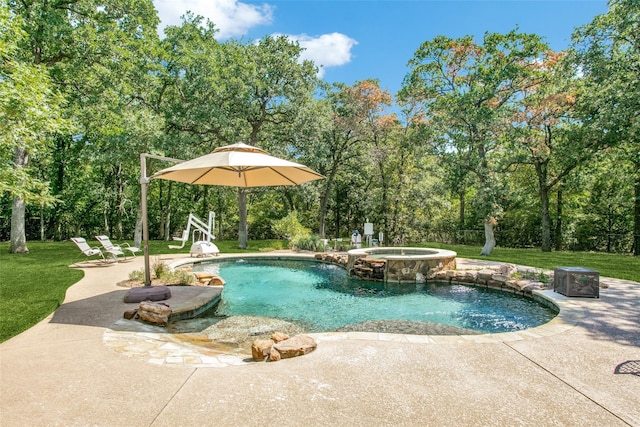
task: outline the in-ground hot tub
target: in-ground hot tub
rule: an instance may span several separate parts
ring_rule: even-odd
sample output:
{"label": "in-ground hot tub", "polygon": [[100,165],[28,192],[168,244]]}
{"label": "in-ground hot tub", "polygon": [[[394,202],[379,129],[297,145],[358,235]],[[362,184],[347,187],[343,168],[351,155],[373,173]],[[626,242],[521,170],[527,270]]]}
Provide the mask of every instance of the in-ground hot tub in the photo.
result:
{"label": "in-ground hot tub", "polygon": [[410,283],[421,282],[432,277],[437,271],[455,269],[456,265],[455,259],[457,255],[454,251],[430,248],[394,247],[373,247],[375,248],[355,249],[348,251],[348,257],[347,270],[350,275],[369,280],[374,280],[387,282]]}

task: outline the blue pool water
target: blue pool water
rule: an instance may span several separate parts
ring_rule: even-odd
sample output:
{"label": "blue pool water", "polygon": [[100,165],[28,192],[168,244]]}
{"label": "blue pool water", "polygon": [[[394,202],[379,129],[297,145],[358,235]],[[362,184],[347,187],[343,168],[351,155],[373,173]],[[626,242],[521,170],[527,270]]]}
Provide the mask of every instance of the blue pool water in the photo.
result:
{"label": "blue pool water", "polygon": [[210,271],[221,276],[226,282],[216,315],[232,316],[246,315],[279,318],[303,325],[310,332],[332,331],[344,326],[372,320],[402,320],[437,323],[482,332],[503,332],[526,329],[546,323],[555,316],[556,312],[530,299],[507,293],[478,287],[446,283],[408,284],[397,285],[369,282],[350,278],[342,267],[317,262],[296,260],[234,260],[230,261],[204,263],[194,266],[194,270]]}

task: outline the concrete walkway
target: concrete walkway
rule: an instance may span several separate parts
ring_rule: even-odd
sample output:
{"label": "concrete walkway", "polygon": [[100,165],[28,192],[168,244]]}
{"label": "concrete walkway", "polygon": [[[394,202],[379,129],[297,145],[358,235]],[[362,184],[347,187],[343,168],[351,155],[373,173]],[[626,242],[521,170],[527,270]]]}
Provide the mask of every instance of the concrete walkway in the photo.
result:
{"label": "concrete walkway", "polygon": [[[275,363],[237,363],[221,354],[215,361],[207,359],[195,363],[188,357],[157,360],[116,351],[110,342],[122,317],[124,289],[115,285],[142,266],[142,257],[112,266],[85,268],[85,277],[68,290],[64,304],[53,314],[19,336],[0,344],[0,426],[261,426],[271,424],[282,426],[404,426],[518,425],[611,426],[640,425],[640,283],[601,278],[609,287],[600,291],[600,299],[567,298],[552,291],[544,292],[561,306],[561,315],[550,324],[520,333],[475,336],[433,337],[380,334],[318,334],[319,349],[308,355]],[[458,260],[459,268],[477,268],[492,263]],[[157,342],[142,339],[139,350],[159,348]],[[176,260],[163,255],[163,262]]]}

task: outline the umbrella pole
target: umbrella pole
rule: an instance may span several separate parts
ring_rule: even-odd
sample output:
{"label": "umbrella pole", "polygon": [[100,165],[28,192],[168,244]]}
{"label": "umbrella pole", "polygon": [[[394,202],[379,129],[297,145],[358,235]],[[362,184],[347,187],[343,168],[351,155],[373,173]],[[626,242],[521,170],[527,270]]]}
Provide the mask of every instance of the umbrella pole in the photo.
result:
{"label": "umbrella pole", "polygon": [[140,155],[141,163],[141,176],[140,180],[141,188],[141,204],[142,226],[143,254],[144,252],[144,274],[145,272],[144,286],[151,286],[150,270],[149,251],[148,238],[149,240],[148,225],[147,200],[147,192],[149,181],[149,179],[146,175],[146,156],[144,153]]}
{"label": "umbrella pole", "polygon": [[149,237],[148,224],[147,201],[147,193],[150,180],[146,172],[146,159],[149,158],[177,163],[181,163],[185,160],[153,155],[145,153],[140,153],[141,171],[141,175],[140,179],[141,189],[141,205],[143,244],[145,279],[144,286],[151,286],[149,250]]}

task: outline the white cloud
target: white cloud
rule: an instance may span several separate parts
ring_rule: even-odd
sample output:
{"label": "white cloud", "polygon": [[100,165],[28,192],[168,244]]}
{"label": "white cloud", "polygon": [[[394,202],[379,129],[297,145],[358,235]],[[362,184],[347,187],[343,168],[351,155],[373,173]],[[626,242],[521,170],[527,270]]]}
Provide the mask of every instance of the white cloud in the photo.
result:
{"label": "white cloud", "polygon": [[[213,22],[219,31],[215,38],[222,40],[246,34],[250,28],[260,25],[266,25],[272,23],[274,7],[268,4],[256,5],[243,3],[237,0],[153,0],[161,21],[159,32],[162,36],[162,31],[166,25],[180,25],[182,15],[189,11],[208,19]],[[350,62],[352,56],[351,52],[357,41],[343,34],[335,32],[318,36],[298,35],[286,35],[292,40],[297,41],[304,50],[300,58],[313,61],[319,68],[318,76],[322,79],[326,68],[344,65]]]}
{"label": "white cloud", "polygon": [[259,5],[252,5],[233,0],[153,0],[161,20],[160,29],[168,25],[181,25],[180,17],[189,11],[207,18],[214,23],[219,32],[217,34],[217,39],[225,39],[246,34],[251,27],[272,23],[273,7],[267,4]]}
{"label": "white cloud", "polygon": [[312,37],[305,34],[299,35],[287,35],[291,39],[297,41],[304,50],[301,54],[301,59],[313,61],[319,68],[318,77],[323,78],[326,67],[340,66],[351,62],[351,50],[359,42],[343,34],[334,32],[330,34],[324,34],[316,37]]}

